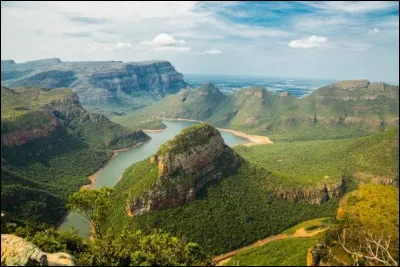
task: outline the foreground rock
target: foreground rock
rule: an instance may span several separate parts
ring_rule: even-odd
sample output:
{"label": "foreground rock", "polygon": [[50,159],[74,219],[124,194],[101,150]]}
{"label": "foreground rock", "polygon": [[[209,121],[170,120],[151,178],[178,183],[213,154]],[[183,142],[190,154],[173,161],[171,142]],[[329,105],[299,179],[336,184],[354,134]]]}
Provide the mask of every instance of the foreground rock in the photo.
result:
{"label": "foreground rock", "polygon": [[75,259],[70,254],[61,252],[49,254],[42,251],[35,245],[31,243],[26,241],[22,238],[14,235],[6,234],[1,234],[1,266],[24,266],[28,265],[41,266],[76,266],[78,265]]}
{"label": "foreground rock", "polygon": [[149,190],[135,198],[128,198],[127,205],[128,214],[133,215],[139,215],[152,210],[160,210],[175,206],[182,205],[202,195],[203,191],[209,183],[215,182],[235,173],[241,165],[243,159],[235,152],[225,144],[221,135],[216,128],[204,123],[201,123],[184,130],[172,140],[162,145],[157,153],[150,158],[151,164],[157,164],[159,172],[157,180]]}

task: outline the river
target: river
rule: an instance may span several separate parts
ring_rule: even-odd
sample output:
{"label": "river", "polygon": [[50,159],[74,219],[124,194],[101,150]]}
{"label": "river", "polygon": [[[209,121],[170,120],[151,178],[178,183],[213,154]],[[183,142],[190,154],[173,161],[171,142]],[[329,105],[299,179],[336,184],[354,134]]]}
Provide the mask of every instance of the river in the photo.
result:
{"label": "river", "polygon": [[[106,163],[102,171],[98,175],[95,182],[94,189],[106,186],[110,187],[114,186],[122,175],[125,169],[134,163],[142,160],[154,154],[162,144],[171,139],[183,129],[199,122],[181,121],[162,121],[167,127],[167,129],[161,132],[156,132],[146,133],[153,139],[129,150],[121,151],[113,158]],[[70,213],[64,220],[58,229],[67,229],[71,226],[77,229],[79,234],[83,236],[88,236],[89,226],[87,222],[79,215],[75,213]],[[225,131],[221,131],[221,134],[226,144],[230,146],[247,143],[248,140]]]}

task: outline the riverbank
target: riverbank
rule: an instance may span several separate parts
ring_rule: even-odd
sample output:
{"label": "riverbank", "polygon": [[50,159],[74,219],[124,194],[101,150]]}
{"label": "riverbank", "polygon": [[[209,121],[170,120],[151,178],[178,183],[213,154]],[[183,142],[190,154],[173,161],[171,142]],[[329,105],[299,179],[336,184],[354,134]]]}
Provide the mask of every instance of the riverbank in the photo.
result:
{"label": "riverbank", "polygon": [[129,147],[115,150],[112,151],[112,154],[110,158],[94,173],[90,176],[88,177],[90,181],[90,183],[82,186],[81,188],[92,189],[96,182],[96,179],[98,175],[104,168],[107,163],[118,155],[119,152],[129,150],[140,145],[145,143],[151,141],[151,136],[148,140],[141,142]]}
{"label": "riverbank", "polygon": [[[241,145],[248,146],[258,145],[265,144],[271,144],[274,142],[267,137],[268,136],[263,136],[246,134],[246,133],[235,130],[224,128],[216,128],[220,131],[223,131],[228,132],[240,137],[247,139],[249,142]],[[166,118],[159,118],[163,120],[178,121],[184,121],[199,122],[203,122],[203,121],[188,119],[184,119],[176,118],[178,119]]]}
{"label": "riverbank", "polygon": [[[104,163],[104,164],[91,175],[88,177],[91,183],[81,186],[81,188],[90,189],[92,189],[94,186],[96,182],[96,179],[98,175],[104,168],[107,163],[118,155],[119,152],[129,150],[140,145],[145,143],[151,141],[151,136],[148,140],[138,143],[129,147],[115,150],[113,150],[111,155]],[[56,224],[56,228],[59,228],[65,220],[69,213],[70,212],[68,212],[63,215],[63,216]]]}
{"label": "riverbank", "polygon": [[166,128],[162,129],[153,130],[147,129],[142,129],[143,132],[147,133],[158,132],[162,132],[168,129]]}

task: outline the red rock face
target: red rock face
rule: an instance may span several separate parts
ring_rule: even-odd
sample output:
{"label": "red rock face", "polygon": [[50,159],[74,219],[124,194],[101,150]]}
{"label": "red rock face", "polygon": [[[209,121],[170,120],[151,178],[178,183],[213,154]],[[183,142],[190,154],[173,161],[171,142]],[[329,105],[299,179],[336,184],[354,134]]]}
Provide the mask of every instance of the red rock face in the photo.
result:
{"label": "red rock face", "polygon": [[43,137],[49,136],[56,128],[59,124],[58,120],[54,117],[53,117],[49,123],[42,125],[42,127],[41,128],[23,131],[16,131],[6,134],[2,134],[1,137],[1,142],[2,146],[6,146],[10,147],[23,145],[24,144],[32,140],[34,140]]}

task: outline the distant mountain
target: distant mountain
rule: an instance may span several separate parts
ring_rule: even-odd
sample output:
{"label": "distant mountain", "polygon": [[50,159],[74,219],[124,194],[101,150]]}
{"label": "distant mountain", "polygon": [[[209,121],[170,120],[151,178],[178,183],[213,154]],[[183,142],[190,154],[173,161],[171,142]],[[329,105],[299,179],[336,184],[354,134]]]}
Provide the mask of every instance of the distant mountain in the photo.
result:
{"label": "distant mountain", "polygon": [[103,115],[90,113],[83,109],[76,94],[69,89],[57,89],[53,90],[37,88],[20,88],[13,90],[1,87],[1,155],[2,175],[10,179],[2,179],[2,210],[12,213],[12,217],[18,220],[26,220],[30,219],[34,222],[44,222],[55,223],[65,211],[64,204],[67,196],[78,189],[82,185],[88,183],[88,176],[98,169],[109,157],[112,149],[124,148],[150,138],[141,131],[135,132],[126,129],[110,121]]}
{"label": "distant mountain", "polygon": [[114,109],[118,110],[125,109],[130,110],[139,108],[160,99],[169,94],[174,93],[187,86],[183,79],[183,75],[175,70],[169,61],[128,62],[114,61],[64,62],[57,58],[32,61],[22,63],[16,63],[12,60],[1,60],[1,81],[2,85],[12,88],[27,86],[37,86],[51,89],[63,87],[68,87],[78,94],[81,102],[84,106],[90,107],[95,106],[107,109]]}
{"label": "distant mountain", "polygon": [[143,119],[152,117],[163,118],[179,118],[201,120],[206,121],[216,126],[235,129],[257,134],[267,135],[276,140],[296,140],[342,138],[357,136],[373,133],[398,124],[399,120],[399,87],[381,83],[371,83],[366,80],[352,80],[339,82],[318,89],[306,97],[297,99],[289,95],[279,96],[261,87],[255,87],[242,89],[233,94],[224,94],[211,84],[205,84],[197,90],[193,89],[183,89],[177,94],[169,96],[156,103],[136,112],[134,116],[140,114]]}

